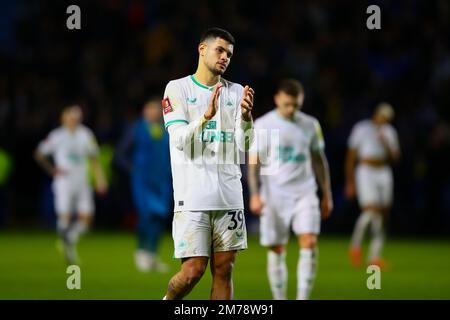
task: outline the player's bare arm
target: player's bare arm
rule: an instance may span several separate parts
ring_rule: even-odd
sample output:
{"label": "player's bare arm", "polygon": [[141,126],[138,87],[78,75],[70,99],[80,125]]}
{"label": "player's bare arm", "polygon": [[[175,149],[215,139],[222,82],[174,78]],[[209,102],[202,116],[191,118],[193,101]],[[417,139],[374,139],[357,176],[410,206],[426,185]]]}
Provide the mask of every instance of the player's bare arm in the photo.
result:
{"label": "player's bare arm", "polygon": [[49,175],[53,177],[58,175],[62,175],[66,173],[64,171],[59,169],[52,164],[46,156],[37,150],[36,150],[34,154],[34,158],[41,168],[43,168],[45,172]]}
{"label": "player's bare arm", "polygon": [[93,169],[95,181],[95,189],[98,194],[102,195],[106,194],[106,193],[108,189],[108,184],[104,174],[103,170],[99,161],[98,157],[93,157],[91,160],[91,164]]}
{"label": "player's bare arm", "polygon": [[257,216],[261,215],[264,204],[260,196],[259,184],[260,168],[260,164],[259,157],[254,154],[249,154],[248,177],[248,185],[250,193],[250,209],[253,214]]}
{"label": "player's bare arm", "polygon": [[356,150],[352,149],[348,149],[347,151],[345,163],[345,176],[346,180],[345,189],[345,193],[346,197],[350,199],[354,197],[356,193],[354,175],[354,170],[356,163]]}
{"label": "player's bare arm", "polygon": [[333,208],[333,203],[330,178],[329,167],[327,159],[323,150],[312,152],[312,163],[314,172],[320,188],[322,192],[321,209],[321,215],[322,219],[327,219],[330,215]]}

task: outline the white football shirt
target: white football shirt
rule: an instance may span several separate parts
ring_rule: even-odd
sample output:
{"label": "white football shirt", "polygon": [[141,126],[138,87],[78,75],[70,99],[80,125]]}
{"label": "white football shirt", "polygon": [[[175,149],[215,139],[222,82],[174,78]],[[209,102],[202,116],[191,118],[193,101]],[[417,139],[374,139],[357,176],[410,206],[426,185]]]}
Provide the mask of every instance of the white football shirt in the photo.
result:
{"label": "white football shirt", "polygon": [[203,116],[207,109],[214,87],[209,87],[199,83],[192,75],[183,78],[171,81],[167,84],[164,95],[163,103],[164,120],[170,136],[170,150],[175,204],[174,211],[201,211],[239,209],[243,208],[243,201],[240,164],[240,151],[247,151],[252,141],[253,125],[252,121],[246,122],[241,119],[240,103],[243,95],[243,86],[222,79],[217,113],[212,119],[206,122]]}
{"label": "white football shirt", "polygon": [[91,130],[83,125],[79,125],[74,131],[72,131],[62,126],[55,129],[50,132],[45,140],[39,143],[38,147],[38,151],[44,155],[49,156],[53,156],[54,161],[57,168],[63,170],[65,174],[56,176],[54,180],[67,181],[73,183],[87,183],[87,162],[88,158],[98,155],[98,146],[95,138]]}
{"label": "white football shirt", "polygon": [[255,121],[255,140],[250,151],[253,154],[258,154],[261,164],[261,173],[260,177],[261,185],[261,193],[264,198],[275,200],[278,195],[290,197],[298,198],[307,193],[314,192],[317,190],[317,186],[312,166],[311,156],[311,152],[323,150],[325,145],[321,128],[318,121],[313,117],[299,111],[296,112],[292,121],[281,116],[276,110],[272,110]]}
{"label": "white football shirt", "polygon": [[348,148],[356,150],[357,154],[360,159],[364,158],[385,160],[388,156],[387,151],[383,145],[379,137],[380,132],[385,137],[391,149],[395,151],[399,151],[399,145],[397,133],[394,127],[388,123],[381,126],[376,126],[372,120],[364,120],[357,123],[353,128],[348,141]]}

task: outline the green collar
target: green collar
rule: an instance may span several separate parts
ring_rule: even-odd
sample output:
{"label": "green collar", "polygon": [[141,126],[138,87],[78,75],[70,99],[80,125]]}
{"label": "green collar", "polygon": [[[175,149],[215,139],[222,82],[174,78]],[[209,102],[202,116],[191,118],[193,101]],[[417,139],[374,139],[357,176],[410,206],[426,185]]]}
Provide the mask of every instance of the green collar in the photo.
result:
{"label": "green collar", "polygon": [[214,89],[215,85],[213,86],[207,86],[202,84],[195,79],[194,75],[191,75],[190,77],[193,82],[200,87],[208,90],[211,91]]}

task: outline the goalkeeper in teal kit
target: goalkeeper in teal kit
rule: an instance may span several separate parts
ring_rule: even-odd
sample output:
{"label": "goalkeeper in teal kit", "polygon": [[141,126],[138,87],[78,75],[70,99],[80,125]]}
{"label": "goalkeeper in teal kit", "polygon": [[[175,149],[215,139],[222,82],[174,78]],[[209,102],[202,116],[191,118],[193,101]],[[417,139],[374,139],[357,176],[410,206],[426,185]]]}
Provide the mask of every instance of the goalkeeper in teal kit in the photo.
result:
{"label": "goalkeeper in teal kit", "polygon": [[144,106],[142,118],[136,121],[123,137],[118,147],[116,158],[119,165],[130,173],[130,181],[134,205],[138,213],[138,224],[137,228],[138,240],[137,249],[135,253],[135,263],[138,270],[143,272],[154,271],[164,272],[168,271],[167,265],[161,262],[157,254],[159,241],[163,235],[167,222],[171,218],[172,206],[172,182],[171,177],[168,133],[164,129],[162,122],[161,102],[159,97],[155,99],[150,99]]}

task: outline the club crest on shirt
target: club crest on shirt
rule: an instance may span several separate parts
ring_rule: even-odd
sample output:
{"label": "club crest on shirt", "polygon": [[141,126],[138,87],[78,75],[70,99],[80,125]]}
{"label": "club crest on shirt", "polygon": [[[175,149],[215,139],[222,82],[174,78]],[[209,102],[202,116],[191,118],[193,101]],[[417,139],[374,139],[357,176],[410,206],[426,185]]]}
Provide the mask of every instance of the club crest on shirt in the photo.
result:
{"label": "club crest on shirt", "polygon": [[162,102],[163,113],[166,114],[172,112],[173,112],[173,110],[169,97],[167,97],[163,99]]}

